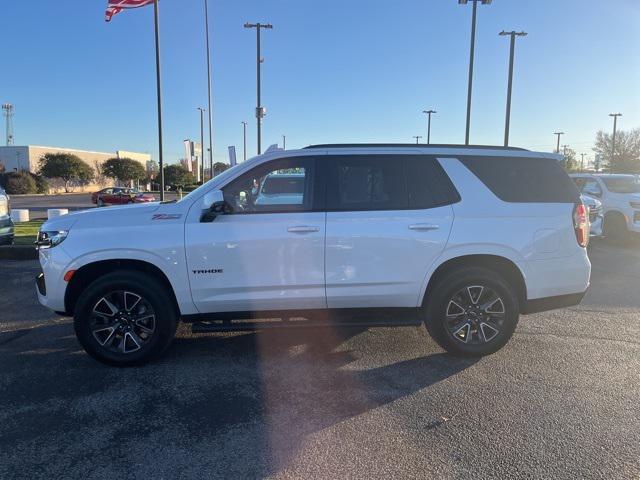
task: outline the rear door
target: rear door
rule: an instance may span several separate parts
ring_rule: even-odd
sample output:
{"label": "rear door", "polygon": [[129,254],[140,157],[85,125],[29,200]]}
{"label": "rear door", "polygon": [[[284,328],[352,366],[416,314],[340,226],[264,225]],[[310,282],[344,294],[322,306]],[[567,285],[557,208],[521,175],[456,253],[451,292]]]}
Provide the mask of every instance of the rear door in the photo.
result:
{"label": "rear door", "polygon": [[429,267],[445,247],[453,220],[452,204],[459,198],[449,179],[434,158],[420,155],[348,155],[328,157],[322,161],[327,169],[326,281],[327,303],[329,308],[398,307],[414,307],[418,305],[421,287]]}

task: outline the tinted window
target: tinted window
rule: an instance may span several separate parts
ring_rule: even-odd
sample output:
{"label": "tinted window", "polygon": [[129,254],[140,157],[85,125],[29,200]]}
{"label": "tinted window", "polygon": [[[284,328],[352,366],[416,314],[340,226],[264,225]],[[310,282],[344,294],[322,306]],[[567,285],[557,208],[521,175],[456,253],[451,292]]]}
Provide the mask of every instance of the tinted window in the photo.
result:
{"label": "tinted window", "polygon": [[397,210],[407,208],[408,203],[407,192],[402,163],[396,158],[385,156],[361,156],[352,155],[341,157],[336,157],[324,160],[328,165],[329,183],[327,189],[327,207],[332,210]]}
{"label": "tinted window", "polygon": [[468,168],[500,199],[507,202],[567,203],[574,203],[580,201],[579,193],[575,185],[559,163],[553,159],[505,157],[461,157],[461,162]]}
{"label": "tinted window", "polygon": [[308,157],[276,160],[259,166],[246,173],[222,189],[225,200],[233,209],[235,213],[273,213],[291,211],[307,211],[312,210],[313,202],[315,159]]}
{"label": "tinted window", "polygon": [[453,185],[451,181],[438,162],[433,157],[417,156],[404,156],[405,170],[409,199],[409,208],[424,209],[454,203],[460,200],[459,194]]}

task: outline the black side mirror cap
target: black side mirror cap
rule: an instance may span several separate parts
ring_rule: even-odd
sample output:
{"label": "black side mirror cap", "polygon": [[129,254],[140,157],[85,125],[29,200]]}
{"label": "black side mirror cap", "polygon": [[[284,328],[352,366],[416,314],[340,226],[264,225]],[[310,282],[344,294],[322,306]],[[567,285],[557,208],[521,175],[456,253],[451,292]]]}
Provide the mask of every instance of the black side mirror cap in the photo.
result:
{"label": "black side mirror cap", "polygon": [[228,214],[233,213],[233,209],[229,203],[225,201],[220,201],[214,203],[201,217],[200,221],[203,223],[211,223],[220,215]]}

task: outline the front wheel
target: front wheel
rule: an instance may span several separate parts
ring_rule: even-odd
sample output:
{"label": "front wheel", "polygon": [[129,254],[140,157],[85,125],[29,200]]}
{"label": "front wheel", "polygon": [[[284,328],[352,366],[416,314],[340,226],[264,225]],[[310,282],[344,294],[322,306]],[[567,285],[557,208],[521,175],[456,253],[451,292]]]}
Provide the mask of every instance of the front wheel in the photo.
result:
{"label": "front wheel", "polygon": [[463,356],[484,356],[495,352],[506,344],[515,330],[519,316],[519,302],[513,289],[500,274],[488,269],[473,267],[455,270],[440,279],[427,299],[425,323],[430,334],[443,348],[452,353]]}
{"label": "front wheel", "polygon": [[166,350],[173,340],[177,326],[177,314],[166,287],[148,274],[132,271],[118,271],[106,275],[93,282],[81,295],[77,303],[74,316],[74,326],[77,338],[89,355],[103,363],[116,366],[125,366],[140,365],[158,357]]}

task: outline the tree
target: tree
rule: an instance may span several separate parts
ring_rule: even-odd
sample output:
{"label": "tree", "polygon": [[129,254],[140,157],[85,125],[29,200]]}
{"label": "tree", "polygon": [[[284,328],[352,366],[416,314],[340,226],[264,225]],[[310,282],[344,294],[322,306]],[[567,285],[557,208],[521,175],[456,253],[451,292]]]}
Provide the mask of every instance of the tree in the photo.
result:
{"label": "tree", "polygon": [[103,172],[102,163],[98,160],[94,160],[93,165],[93,166],[95,173],[95,181],[97,185],[101,188],[102,188],[106,185],[107,181],[107,179],[106,174],[105,176]]}
{"label": "tree", "polygon": [[629,131],[616,131],[616,137],[615,154],[612,159],[612,135],[601,131],[597,131],[595,145],[593,150],[602,157],[605,167],[612,173],[640,173],[640,128]]}
{"label": "tree", "polygon": [[195,181],[193,174],[187,170],[184,166],[178,164],[168,165],[169,166],[164,167],[164,176],[166,184],[178,188],[183,188],[187,185],[192,185]]}
{"label": "tree", "polygon": [[565,169],[569,172],[575,172],[580,170],[580,166],[576,158],[576,151],[570,148],[566,148],[564,152],[564,165]]}
{"label": "tree", "polygon": [[62,153],[46,153],[40,160],[40,169],[39,173],[46,178],[63,180],[65,192],[69,193],[72,182],[76,181],[82,184],[90,182],[94,175],[93,169],[78,157],[72,154]]}
{"label": "tree", "polygon": [[104,163],[102,167],[102,174],[107,177],[123,182],[138,181],[146,177],[146,172],[144,167],[137,161],[127,158],[111,158]]}
{"label": "tree", "polygon": [[229,168],[229,164],[221,162],[216,162],[213,164],[214,176],[215,176],[223,172]]}
{"label": "tree", "polygon": [[36,193],[37,191],[36,183],[29,172],[9,172],[2,175],[2,184],[8,194],[25,194]]}

